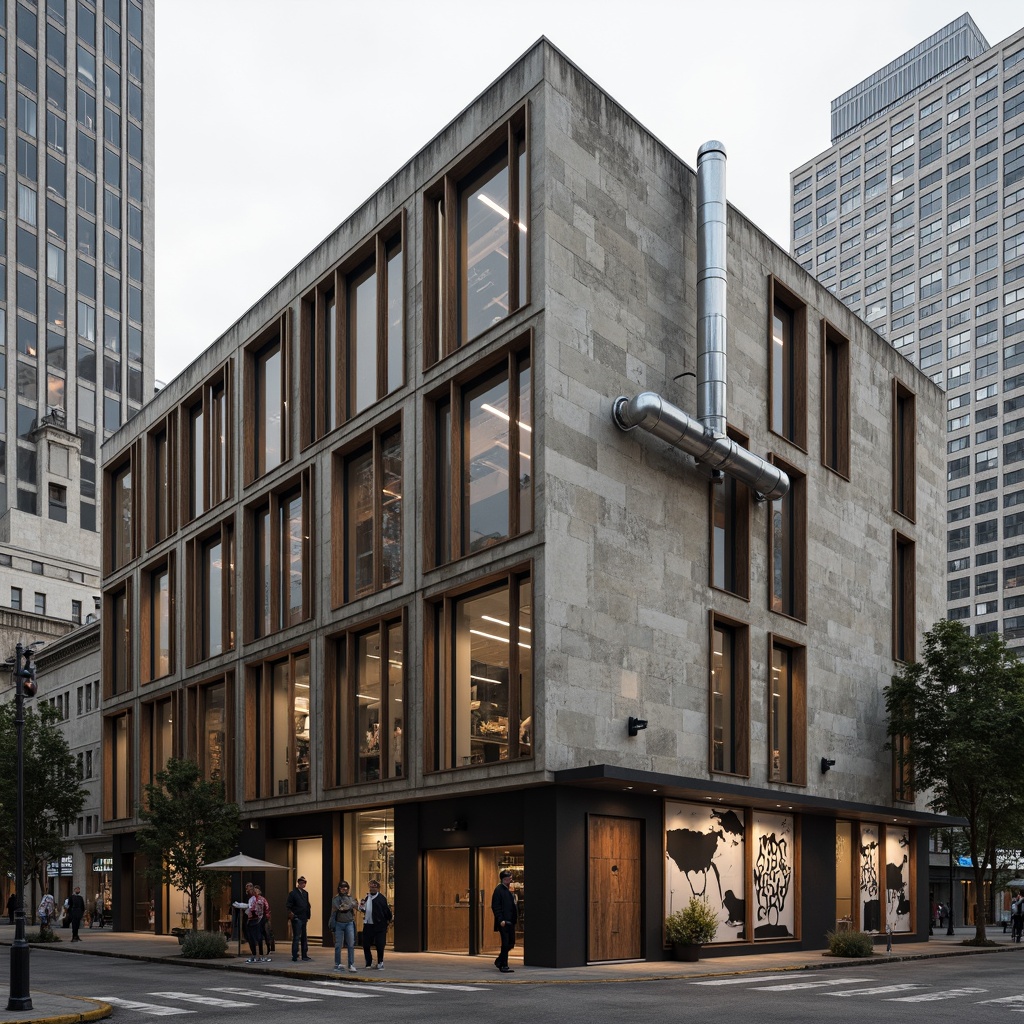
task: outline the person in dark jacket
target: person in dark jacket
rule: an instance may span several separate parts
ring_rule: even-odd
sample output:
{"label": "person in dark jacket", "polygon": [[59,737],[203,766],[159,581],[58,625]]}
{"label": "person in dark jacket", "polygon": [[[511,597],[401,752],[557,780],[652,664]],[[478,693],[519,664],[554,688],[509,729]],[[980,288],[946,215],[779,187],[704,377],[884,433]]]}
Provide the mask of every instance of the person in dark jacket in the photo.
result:
{"label": "person in dark jacket", "polygon": [[286,901],[286,907],[292,928],[292,961],[298,961],[301,944],[301,960],[306,961],[312,961],[308,954],[308,944],[307,925],[311,915],[311,907],[308,895],[305,889],[307,879],[301,875],[297,880],[296,886],[289,894]]}
{"label": "person in dark jacket", "polygon": [[9,923],[13,925],[15,913],[17,906],[17,895],[12,892],[8,898],[7,903],[7,908],[9,920]]}
{"label": "person in dark jacket", "polygon": [[373,968],[371,946],[375,947],[377,955],[376,969],[384,970],[384,949],[388,925],[392,919],[392,911],[379,888],[379,881],[374,879],[369,882],[369,892],[359,903],[359,909],[364,915],[362,942],[365,960],[365,969]]}
{"label": "person in dark jacket", "polygon": [[85,913],[85,903],[80,891],[80,887],[76,886],[68,902],[68,916],[72,932],[72,942],[81,941],[79,933],[79,929]]}
{"label": "person in dark jacket", "polygon": [[491,908],[494,915],[494,930],[500,934],[501,947],[499,955],[494,962],[496,967],[503,973],[513,973],[513,969],[508,966],[508,954],[515,944],[515,934],[518,910],[515,898],[510,889],[513,875],[512,871],[505,869],[499,873],[499,883],[492,896]]}

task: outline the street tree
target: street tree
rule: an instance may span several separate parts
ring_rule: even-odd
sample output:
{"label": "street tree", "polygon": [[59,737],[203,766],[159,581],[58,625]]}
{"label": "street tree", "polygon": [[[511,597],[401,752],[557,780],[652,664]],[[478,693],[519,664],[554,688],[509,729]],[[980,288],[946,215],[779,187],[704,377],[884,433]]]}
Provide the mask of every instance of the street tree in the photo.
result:
{"label": "street tree", "polygon": [[222,780],[205,780],[198,765],[192,760],[170,758],[165,769],[157,773],[154,782],[145,786],[145,805],[138,811],[144,825],[137,834],[138,847],[148,860],[147,875],[151,881],[170,885],[185,893],[193,932],[197,930],[200,913],[200,896],[203,890],[217,881],[218,873],[203,870],[200,865],[227,857],[237,845],[239,832],[239,810],[234,803],[227,801]]}
{"label": "street tree", "polygon": [[905,666],[885,690],[891,748],[908,757],[915,789],[928,792],[928,804],[935,811],[964,819],[963,841],[974,875],[976,942],[986,942],[985,879],[996,883],[1000,851],[1020,848],[1024,834],[1024,760],[1016,755],[1019,733],[1024,721],[1024,664],[1008,649],[999,633],[972,636],[960,623],[940,619],[925,635],[923,659]]}
{"label": "street tree", "polygon": [[[24,793],[24,818],[23,869],[26,878],[36,877],[40,893],[47,888],[46,864],[63,856],[69,847],[64,835],[82,810],[87,795],[81,784],[77,762],[59,725],[60,713],[54,706],[42,702],[25,708],[23,737]],[[13,875],[15,867],[15,819],[17,803],[17,741],[14,700],[0,706],[0,859],[0,869]],[[26,912],[31,914],[31,908],[26,905]]]}

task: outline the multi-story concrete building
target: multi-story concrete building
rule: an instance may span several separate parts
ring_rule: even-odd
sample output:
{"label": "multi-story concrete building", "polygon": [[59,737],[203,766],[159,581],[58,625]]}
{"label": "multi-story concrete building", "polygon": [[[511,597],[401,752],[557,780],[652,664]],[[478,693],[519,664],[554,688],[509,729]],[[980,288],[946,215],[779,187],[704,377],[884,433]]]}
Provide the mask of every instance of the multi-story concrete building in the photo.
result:
{"label": "multi-story concrete building", "polygon": [[0,218],[4,223],[3,286],[0,290],[0,388],[0,604],[71,624],[85,622],[99,593],[97,466],[102,439],[134,415],[154,390],[153,308],[154,164],[153,0],[7,0],[2,7],[4,65],[0,70],[0,148],[5,158]]}
{"label": "multi-story concrete building", "polygon": [[[502,864],[515,869],[526,961],[554,965],[664,956],[663,916],[704,890],[719,916],[716,952],[815,946],[837,925],[927,935],[927,893],[917,869],[931,823],[887,749],[883,687],[942,609],[943,400],[940,390],[725,201],[722,146],[703,147],[700,178],[545,40],[541,40],[105,444],[103,614],[103,831],[112,834],[114,920],[122,928],[174,925],[181,896],[147,888],[135,842],[141,789],[173,754],[191,756],[242,805],[242,850],[294,869],[265,875],[272,905],[281,906],[296,871],[308,878],[318,933],[340,876],[362,891],[376,877],[395,907],[394,948],[495,955],[488,899]],[[206,897],[203,924],[230,929],[233,880]]]}
{"label": "multi-story concrete building", "polygon": [[945,440],[948,520],[944,614],[979,633],[1001,631],[1012,647],[1024,645],[1024,640],[1024,520],[1024,202],[1024,28],[991,48],[966,14],[832,101],[832,147],[792,172],[792,251],[801,264],[946,391]]}

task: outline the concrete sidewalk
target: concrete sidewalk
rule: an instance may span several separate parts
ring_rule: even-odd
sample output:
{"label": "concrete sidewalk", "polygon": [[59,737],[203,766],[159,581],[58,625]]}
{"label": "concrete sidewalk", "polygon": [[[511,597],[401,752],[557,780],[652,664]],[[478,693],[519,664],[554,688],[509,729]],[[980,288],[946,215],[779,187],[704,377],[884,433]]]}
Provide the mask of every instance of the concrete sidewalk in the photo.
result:
{"label": "concrete sidewalk", "polygon": [[[333,972],[333,947],[310,946],[311,963],[291,962],[290,942],[280,941],[271,963],[249,965],[244,962],[248,952],[218,960],[184,960],[175,936],[82,929],[82,942],[72,945],[61,931],[62,942],[33,946],[33,957],[52,955],[105,956],[158,962],[195,968],[250,972],[294,978],[337,978],[351,983],[384,984],[391,982],[431,984],[565,984],[633,982],[740,974],[754,972],[788,971],[865,966],[865,961],[829,957],[821,950],[710,957],[692,964],[672,961],[606,963],[563,969],[527,966],[513,956],[509,961],[516,973],[505,976],[494,969],[491,957],[428,953],[387,953],[384,971],[364,970],[362,950],[356,950],[357,973]],[[894,943],[891,956],[879,945],[871,964],[946,956],[1024,952],[1024,944],[1014,944],[998,925],[988,932],[996,946],[980,948],[961,945],[974,936],[974,928],[957,928],[955,935],[935,934],[926,941]],[[111,1009],[104,1004],[52,994],[32,992],[32,1012],[0,1011],[0,1024],[97,1020],[109,1015]],[[0,945],[10,945],[14,928],[0,924]],[[230,944],[228,953],[237,954],[237,944]]]}

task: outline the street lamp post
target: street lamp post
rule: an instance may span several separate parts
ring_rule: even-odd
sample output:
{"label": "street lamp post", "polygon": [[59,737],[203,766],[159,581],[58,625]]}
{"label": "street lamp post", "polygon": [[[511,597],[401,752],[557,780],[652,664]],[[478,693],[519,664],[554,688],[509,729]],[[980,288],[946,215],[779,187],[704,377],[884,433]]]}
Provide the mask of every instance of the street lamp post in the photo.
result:
{"label": "street lamp post", "polygon": [[23,868],[24,822],[24,754],[23,745],[24,723],[24,698],[34,696],[36,691],[35,670],[31,660],[33,651],[17,643],[15,662],[12,674],[15,686],[15,709],[17,772],[17,790],[15,836],[15,888],[16,898],[15,921],[15,935],[10,954],[10,984],[7,1010],[33,1009],[30,991],[30,948],[26,940]]}
{"label": "street lamp post", "polygon": [[953,888],[953,864],[952,845],[950,844],[948,852],[949,874],[949,887],[950,893],[947,918],[948,921],[947,932],[948,937],[955,935],[953,921],[953,905],[954,901]]}

